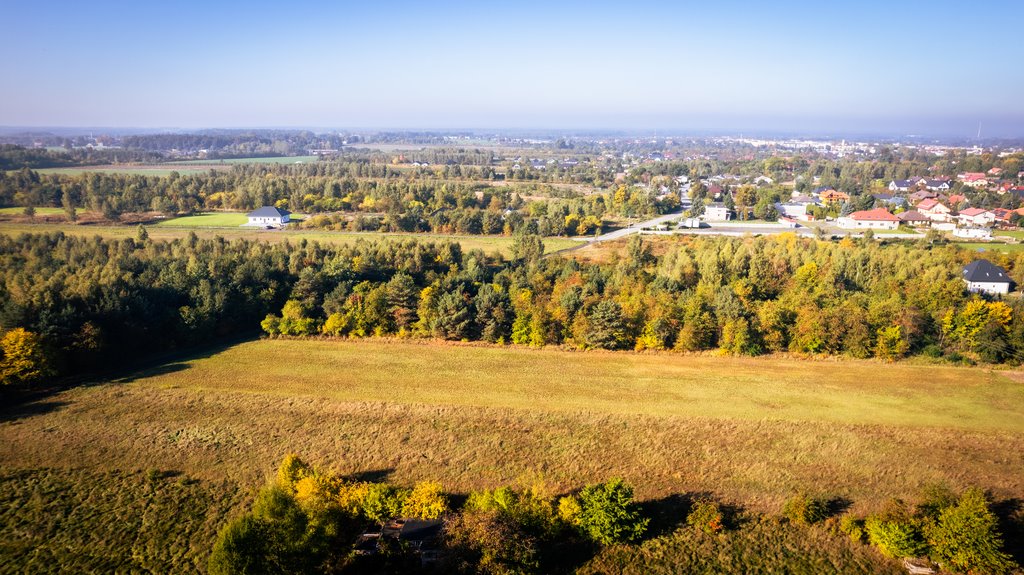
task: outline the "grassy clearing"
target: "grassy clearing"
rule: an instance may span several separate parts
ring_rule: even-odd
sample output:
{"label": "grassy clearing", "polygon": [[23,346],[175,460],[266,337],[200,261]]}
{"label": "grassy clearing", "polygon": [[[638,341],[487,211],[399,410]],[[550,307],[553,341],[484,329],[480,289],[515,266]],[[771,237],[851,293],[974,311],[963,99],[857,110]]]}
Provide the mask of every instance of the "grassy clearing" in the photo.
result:
{"label": "grassy clearing", "polygon": [[1003,230],[1001,231],[995,231],[993,235],[997,237],[1007,237],[1014,238],[1019,240],[1024,239],[1024,230]]}
{"label": "grassy clearing", "polygon": [[1024,251],[1024,244],[1007,244],[997,243],[975,242],[959,242],[955,244],[964,249],[976,251],[996,251],[1004,253],[1015,253]]}
{"label": "grassy clearing", "polygon": [[12,468],[72,466],[105,470],[151,468],[177,470],[205,479],[258,485],[282,455],[296,450],[343,473],[382,472],[401,484],[434,477],[456,492],[501,484],[540,471],[559,490],[621,474],[635,484],[641,497],[706,492],[772,512],[796,489],[820,490],[870,507],[892,496],[911,497],[926,483],[942,480],[954,487],[980,484],[1002,497],[1024,495],[1024,390],[1000,373],[977,369],[896,364],[571,352],[377,341],[270,341],[243,343],[207,357],[173,363],[134,378],[68,390],[38,404],[0,411],[0,461]]}
{"label": "grassy clearing", "polygon": [[165,177],[174,172],[184,175],[206,173],[210,170],[211,166],[197,167],[166,167],[168,164],[158,164],[154,165],[111,165],[53,168],[47,168],[35,170],[41,174],[76,175],[93,172],[112,173]]}
{"label": "grassy clearing", "polygon": [[230,482],[198,482],[182,476],[171,477],[137,471],[104,473],[75,470],[42,469],[26,471],[0,470],[0,573],[173,573],[204,572],[210,545],[227,514],[242,503],[245,494]]}
{"label": "grassy clearing", "polygon": [[[348,245],[361,239],[369,241],[381,240],[386,241],[457,241],[465,251],[480,249],[488,253],[498,252],[506,256],[510,256],[513,238],[500,236],[466,236],[431,234],[401,234],[341,232],[313,230],[266,230],[239,228],[219,228],[185,227],[171,223],[186,218],[179,218],[166,223],[147,226],[150,238],[164,240],[181,238],[193,233],[202,238],[224,237],[229,240],[243,238],[253,240],[273,242],[309,240],[328,245]],[[24,233],[51,233],[59,231],[72,235],[91,237],[97,235],[108,238],[121,238],[136,237],[136,228],[132,226],[10,223],[0,222],[0,234],[14,236]],[[579,241],[560,238],[544,238],[545,251],[550,252],[578,245]]]}
{"label": "grassy clearing", "polygon": [[[1003,499],[1024,495],[1024,390],[1009,372],[918,364],[622,353],[587,353],[400,341],[259,340],[172,362],[131,376],[69,389],[30,403],[0,407],[0,572],[202,572],[215,533],[290,451],[342,473],[406,484],[427,478],[441,480],[450,492],[460,493],[542,475],[556,494],[613,476],[624,476],[650,508],[669,510],[678,495],[708,493],[743,507],[740,529],[713,537],[685,528],[655,536],[640,547],[609,547],[581,567],[581,573],[896,573],[894,563],[819,528],[799,528],[755,513],[775,513],[796,489],[849,499],[860,514],[893,497],[912,498],[926,483],[943,482],[956,489],[979,484]],[[678,525],[678,512],[663,523]]]}
{"label": "grassy clearing", "polygon": [[236,228],[244,224],[248,221],[245,213],[221,212],[211,212],[190,216],[175,218],[161,221],[155,225],[158,227],[183,227],[187,228],[198,227],[219,227]]}
{"label": "grassy clearing", "polygon": [[[36,207],[35,209],[36,215],[44,216],[47,215],[62,215],[65,213],[63,208],[53,207]],[[6,208],[0,208],[0,215],[9,215],[20,216],[24,215],[25,207],[8,207]]]}
{"label": "grassy clearing", "polygon": [[213,165],[252,164],[283,164],[310,163],[318,161],[318,156],[286,156],[282,157],[264,157],[242,158],[218,159],[186,160],[168,162],[164,165],[181,166],[196,165],[209,166]]}

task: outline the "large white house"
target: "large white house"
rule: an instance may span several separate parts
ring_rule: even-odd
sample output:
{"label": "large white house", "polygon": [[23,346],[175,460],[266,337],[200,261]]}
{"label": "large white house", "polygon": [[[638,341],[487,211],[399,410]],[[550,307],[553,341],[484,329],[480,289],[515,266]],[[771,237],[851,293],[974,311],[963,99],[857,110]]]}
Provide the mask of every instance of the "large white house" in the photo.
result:
{"label": "large white house", "polygon": [[706,206],[704,214],[706,221],[726,221],[731,219],[732,212],[723,203],[713,203]]}
{"label": "large white house", "polygon": [[840,217],[837,219],[837,223],[840,228],[849,229],[873,229],[894,230],[898,228],[900,222],[898,218],[883,208],[876,208],[871,210],[860,211],[854,212],[848,216]]}
{"label": "large white house", "polygon": [[962,271],[962,279],[966,283],[968,291],[994,294],[1005,294],[1009,292],[1012,281],[1003,269],[986,260],[977,260],[965,266]]}
{"label": "large white house", "polygon": [[246,226],[273,227],[280,227],[290,221],[290,212],[276,207],[268,206],[264,206],[247,214],[248,221]]}

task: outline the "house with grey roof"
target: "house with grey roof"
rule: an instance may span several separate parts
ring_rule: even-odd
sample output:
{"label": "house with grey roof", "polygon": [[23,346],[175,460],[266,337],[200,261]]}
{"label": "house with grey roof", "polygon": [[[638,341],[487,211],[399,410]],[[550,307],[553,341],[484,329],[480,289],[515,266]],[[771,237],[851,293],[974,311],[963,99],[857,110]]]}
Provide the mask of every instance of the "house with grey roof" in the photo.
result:
{"label": "house with grey roof", "polygon": [[984,259],[976,260],[965,266],[962,271],[962,278],[969,291],[977,293],[998,294],[1007,294],[1010,290],[1012,281],[1002,268]]}
{"label": "house with grey roof", "polygon": [[286,224],[290,221],[290,211],[271,206],[264,206],[247,214],[248,221],[244,226],[263,227],[280,227]]}

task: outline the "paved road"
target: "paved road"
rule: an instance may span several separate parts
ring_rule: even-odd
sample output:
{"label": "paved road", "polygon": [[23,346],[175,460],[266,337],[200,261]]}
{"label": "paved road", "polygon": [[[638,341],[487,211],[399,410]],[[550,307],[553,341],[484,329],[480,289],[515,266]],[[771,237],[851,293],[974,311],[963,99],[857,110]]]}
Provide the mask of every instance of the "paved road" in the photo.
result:
{"label": "paved road", "polygon": [[639,233],[642,228],[651,228],[656,226],[682,217],[682,211],[670,213],[611,232],[589,239],[588,242],[599,242],[619,239],[629,235]]}

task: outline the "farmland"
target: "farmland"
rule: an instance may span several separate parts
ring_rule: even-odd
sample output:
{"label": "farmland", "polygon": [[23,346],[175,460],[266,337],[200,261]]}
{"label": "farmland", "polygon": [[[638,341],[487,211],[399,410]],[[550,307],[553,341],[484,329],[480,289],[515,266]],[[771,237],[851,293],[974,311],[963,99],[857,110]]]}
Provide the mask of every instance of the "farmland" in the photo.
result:
{"label": "farmland", "polygon": [[[309,240],[320,242],[326,245],[348,245],[360,239],[394,241],[413,239],[419,241],[454,241],[459,243],[465,251],[480,249],[488,253],[497,252],[509,256],[513,238],[503,236],[420,234],[342,232],[309,230],[264,230],[240,228],[230,222],[238,221],[244,223],[244,216],[240,214],[219,214],[209,219],[195,219],[205,217],[180,218],[147,227],[150,239],[172,240],[187,237],[190,232],[201,238],[223,237],[230,240],[244,239],[274,242]],[[15,236],[25,233],[51,233],[60,231],[66,234],[85,237],[124,238],[136,237],[136,227],[127,226],[11,223],[0,222],[0,234]],[[550,252],[578,246],[580,241],[562,238],[544,238],[545,251]]]}
{"label": "farmland", "polygon": [[[229,477],[245,482],[258,481],[281,454],[299,447],[349,473],[389,467],[400,482],[436,475],[458,490],[476,488],[540,467],[562,488],[609,473],[630,474],[648,497],[680,489],[709,490],[771,508],[782,494],[806,486],[839,492],[865,504],[912,491],[925,481],[942,479],[958,485],[980,477],[1001,496],[1022,495],[1024,391],[1003,372],[943,366],[694,356],[566,352],[404,342],[271,340],[251,342],[102,385],[72,389],[50,399],[51,414],[8,420],[0,430],[2,460],[22,466],[53,466],[69,460],[90,467],[177,469],[211,479]],[[905,474],[903,461],[916,461],[919,472]]]}
{"label": "farmland", "polygon": [[[89,513],[117,513],[130,524],[149,525],[145,517],[182,505],[190,510],[172,551],[161,551],[164,565],[202,565],[213,531],[250,490],[261,485],[283,455],[293,450],[343,473],[383,476],[401,485],[437,477],[454,493],[490,487],[539,473],[556,491],[623,474],[646,500],[682,493],[710,493],[756,512],[776,513],[782,500],[798,488],[848,498],[859,510],[873,509],[890,496],[910,497],[926,483],[944,482],[955,488],[981,483],[999,499],[1024,495],[1024,393],[1013,372],[912,363],[885,364],[871,361],[815,361],[785,358],[727,358],[705,355],[574,352],[392,340],[260,340],[168,362],[149,370],[74,388],[0,412],[0,498],[7,510],[4,554],[21,554],[45,533],[52,539],[37,555],[74,553],[109,535],[109,527],[93,526]],[[115,536],[103,541],[109,567],[163,535],[147,531],[122,542]],[[51,492],[82,505],[28,534],[12,530],[19,522],[52,514]],[[669,542],[665,545],[728,546],[721,553],[751,553],[741,542]],[[795,542],[820,535],[782,530],[777,537]],[[599,555],[595,569],[629,559]],[[152,493],[153,501],[141,506],[131,493]]]}
{"label": "farmland", "polygon": [[189,216],[174,218],[163,220],[154,225],[158,227],[183,227],[187,228],[218,227],[236,228],[244,224],[248,221],[245,213],[231,212],[211,212]]}

